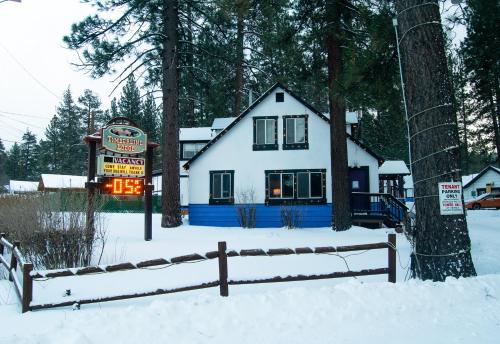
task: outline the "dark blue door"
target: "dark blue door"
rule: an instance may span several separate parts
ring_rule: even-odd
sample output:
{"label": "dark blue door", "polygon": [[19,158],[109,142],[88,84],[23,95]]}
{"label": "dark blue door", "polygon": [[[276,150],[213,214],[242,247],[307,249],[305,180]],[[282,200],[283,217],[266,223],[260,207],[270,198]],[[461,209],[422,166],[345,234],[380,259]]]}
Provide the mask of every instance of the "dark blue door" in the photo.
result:
{"label": "dark blue door", "polygon": [[[361,192],[368,193],[370,189],[369,184],[369,166],[362,166],[364,167],[353,168],[349,168],[349,185],[350,193],[355,192]],[[355,212],[369,212],[371,207],[370,206],[370,195],[351,195],[351,210]]]}

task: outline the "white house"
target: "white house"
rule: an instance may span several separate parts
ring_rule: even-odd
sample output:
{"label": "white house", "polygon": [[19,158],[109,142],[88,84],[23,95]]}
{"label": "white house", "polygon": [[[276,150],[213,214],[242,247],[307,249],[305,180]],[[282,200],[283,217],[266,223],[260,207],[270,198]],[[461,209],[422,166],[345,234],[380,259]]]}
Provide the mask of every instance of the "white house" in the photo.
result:
{"label": "white house", "polygon": [[[256,205],[256,227],[281,227],[280,209],[286,205],[294,205],[301,213],[303,227],[331,226],[331,189],[330,136],[329,119],[282,85],[278,83],[268,90],[188,161],[184,164],[184,168],[189,171],[189,208],[190,224],[197,225],[238,226],[237,207],[242,201],[244,195],[252,195],[245,200]],[[365,192],[379,192],[378,169],[381,159],[348,134],[347,143],[350,185],[352,191]]]}
{"label": "white house", "polygon": [[484,193],[489,192],[493,192],[500,193],[500,168],[495,167],[490,165],[485,168],[477,174],[469,176],[462,177],[463,187],[463,192],[464,200],[467,201],[472,199]]}

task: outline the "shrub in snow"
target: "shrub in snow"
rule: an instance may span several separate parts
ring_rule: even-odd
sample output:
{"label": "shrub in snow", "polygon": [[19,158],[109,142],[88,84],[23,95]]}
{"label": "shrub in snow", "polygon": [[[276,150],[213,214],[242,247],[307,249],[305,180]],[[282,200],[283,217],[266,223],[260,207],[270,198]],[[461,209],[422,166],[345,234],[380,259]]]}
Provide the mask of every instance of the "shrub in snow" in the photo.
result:
{"label": "shrub in snow", "polygon": [[289,229],[300,228],[302,223],[303,215],[302,211],[298,208],[294,206],[290,206],[284,205],[285,206],[281,206],[280,210],[281,220],[282,226],[287,228]]}
{"label": "shrub in snow", "polygon": [[[95,212],[95,225],[93,229],[86,230],[86,210],[87,202],[86,193],[66,192],[57,192],[55,193],[42,193],[27,195],[17,195],[13,197],[0,197],[0,227],[7,232],[11,241],[21,241],[21,250],[27,260],[33,263],[36,269],[52,269],[76,267],[90,265],[94,252],[104,248],[105,240],[105,232],[102,219],[99,212]],[[101,208],[98,203],[96,209]]]}
{"label": "shrub in snow", "polygon": [[250,188],[246,190],[241,190],[237,192],[237,201],[236,210],[239,223],[241,227],[246,228],[255,228],[256,224],[256,215],[255,196],[255,192],[253,188]]}

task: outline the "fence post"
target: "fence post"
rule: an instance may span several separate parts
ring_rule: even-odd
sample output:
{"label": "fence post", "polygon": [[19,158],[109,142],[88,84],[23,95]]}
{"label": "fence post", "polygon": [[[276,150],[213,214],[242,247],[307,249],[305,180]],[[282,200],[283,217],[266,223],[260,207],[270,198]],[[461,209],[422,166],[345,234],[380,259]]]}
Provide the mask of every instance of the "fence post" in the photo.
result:
{"label": "fence post", "polygon": [[226,247],[226,242],[218,242],[218,248],[219,270],[219,277],[220,295],[226,297],[228,296],[228,272]]}
{"label": "fence post", "polygon": [[16,247],[20,247],[20,243],[19,241],[15,241],[13,244],[11,255],[10,269],[9,272],[9,281],[13,281],[12,273],[12,269],[17,270],[17,259],[15,254],[14,251]]}
{"label": "fence post", "polygon": [[396,283],[396,234],[389,234],[388,237],[388,244],[389,242],[388,251],[388,281],[394,283]]}
{"label": "fence post", "polygon": [[1,241],[1,239],[6,237],[6,234],[4,233],[0,233],[0,255],[3,255],[4,253],[4,246]]}
{"label": "fence post", "polygon": [[23,265],[23,283],[22,306],[22,312],[24,313],[29,311],[30,302],[32,301],[33,289],[33,280],[30,274],[30,273],[33,269],[33,265],[31,263],[27,263]]}

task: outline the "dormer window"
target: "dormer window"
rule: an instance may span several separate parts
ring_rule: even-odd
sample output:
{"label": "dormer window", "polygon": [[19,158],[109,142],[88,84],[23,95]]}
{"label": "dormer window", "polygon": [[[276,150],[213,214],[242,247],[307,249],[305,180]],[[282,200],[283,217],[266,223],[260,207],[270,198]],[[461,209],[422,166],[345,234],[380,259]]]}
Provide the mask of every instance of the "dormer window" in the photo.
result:
{"label": "dormer window", "polygon": [[284,125],[283,128],[283,150],[304,149],[308,149],[308,115],[295,115],[293,116],[283,116]]}
{"label": "dormer window", "polygon": [[181,160],[188,160],[192,158],[197,153],[206,145],[206,141],[204,142],[185,142],[181,143],[181,149],[182,147],[181,154]]}
{"label": "dormer window", "polygon": [[253,117],[253,151],[262,150],[278,150],[277,137],[277,126],[278,116],[267,116],[263,117]]}

